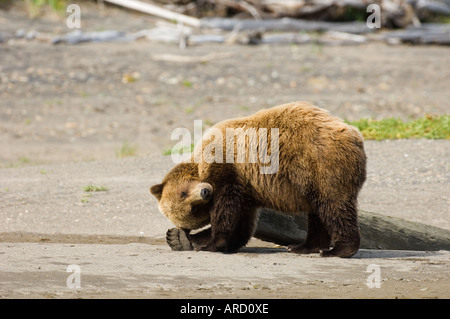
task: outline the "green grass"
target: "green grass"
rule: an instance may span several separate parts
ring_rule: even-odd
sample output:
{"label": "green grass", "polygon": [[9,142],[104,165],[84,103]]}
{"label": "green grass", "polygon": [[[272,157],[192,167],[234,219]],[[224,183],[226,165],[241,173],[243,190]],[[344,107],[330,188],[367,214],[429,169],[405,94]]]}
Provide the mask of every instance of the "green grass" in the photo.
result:
{"label": "green grass", "polygon": [[164,156],[172,155],[173,152],[175,154],[180,153],[181,149],[183,153],[192,153],[195,145],[192,143],[190,147],[186,147],[188,146],[182,148],[178,147],[173,147],[170,149],[164,150],[163,153]]}
{"label": "green grass", "polygon": [[116,155],[119,159],[120,158],[135,156],[137,152],[137,146],[133,145],[132,145],[127,141],[126,140],[118,150],[116,150]]}
{"label": "green grass", "polygon": [[92,196],[92,193],[86,193],[88,194],[84,194],[81,199],[80,198],[81,203],[87,203],[89,202],[89,198],[93,197]]}
{"label": "green grass", "polygon": [[64,14],[67,6],[70,2],[67,0],[25,0],[29,8],[29,14],[31,17],[35,17],[39,15],[44,7],[49,7],[53,10],[52,11],[56,12],[60,14]]}
{"label": "green grass", "polygon": [[183,80],[182,83],[183,86],[187,88],[191,88],[193,85],[193,83],[191,81],[187,80]]}
{"label": "green grass", "polygon": [[2,164],[0,164],[1,169],[2,168],[18,168],[28,166],[36,165],[40,164],[40,163],[36,161],[32,161],[30,158],[23,156],[21,157],[19,157],[16,161]]}
{"label": "green grass", "polygon": [[405,139],[417,138],[438,139],[450,139],[450,115],[434,115],[428,114],[423,117],[414,120],[406,121],[396,118],[388,118],[379,120],[367,119],[362,119],[355,121],[347,121],[345,122],[359,129],[363,136],[367,140]]}
{"label": "green grass", "polygon": [[190,114],[191,114],[195,111],[194,110],[192,107],[188,107],[184,109],[185,113]]}
{"label": "green grass", "polygon": [[90,184],[86,186],[82,189],[86,192],[94,192],[107,191],[110,189],[104,186],[102,186]]}
{"label": "green grass", "polygon": [[20,157],[18,160],[19,165],[22,164],[28,164],[32,161],[29,158],[25,157]]}

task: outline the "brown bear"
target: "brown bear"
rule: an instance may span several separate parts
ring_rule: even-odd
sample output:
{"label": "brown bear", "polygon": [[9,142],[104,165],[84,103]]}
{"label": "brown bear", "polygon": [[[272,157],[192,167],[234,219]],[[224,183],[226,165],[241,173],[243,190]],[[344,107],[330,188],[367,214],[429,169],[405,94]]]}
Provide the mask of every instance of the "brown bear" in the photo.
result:
{"label": "brown bear", "polygon": [[[323,256],[351,257],[359,250],[360,236],[357,217],[357,197],[366,177],[366,158],[362,137],[357,129],[332,116],[326,111],[305,102],[295,102],[262,110],[247,117],[222,121],[205,133],[201,141],[195,148],[190,159],[178,164],[166,175],[161,184],[151,186],[150,191],[157,199],[160,210],[184,233],[195,250],[234,252],[246,245],[254,231],[258,217],[257,208],[267,207],[289,214],[308,212],[308,230],[304,244],[288,245],[288,251],[300,254],[319,253]],[[191,232],[209,224],[211,228],[195,233]]]}

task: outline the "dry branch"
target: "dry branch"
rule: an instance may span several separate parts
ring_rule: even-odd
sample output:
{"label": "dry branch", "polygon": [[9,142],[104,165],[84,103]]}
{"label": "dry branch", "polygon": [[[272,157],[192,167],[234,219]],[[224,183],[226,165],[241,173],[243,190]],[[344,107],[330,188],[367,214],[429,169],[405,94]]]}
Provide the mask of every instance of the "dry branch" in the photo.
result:
{"label": "dry branch", "polygon": [[206,63],[216,59],[220,59],[227,58],[231,57],[233,54],[229,52],[218,52],[216,53],[212,53],[201,56],[187,56],[183,55],[165,54],[156,54],[152,55],[152,60],[158,61],[176,63],[191,64]]}
{"label": "dry branch", "polygon": [[262,19],[261,14],[257,8],[256,8],[248,2],[244,1],[221,0],[216,0],[215,1],[219,3],[237,10],[248,12],[254,19]]}
{"label": "dry branch", "polygon": [[374,30],[368,28],[365,22],[345,22],[337,23],[321,21],[310,21],[298,19],[285,18],[281,19],[249,20],[250,19],[241,20],[225,18],[205,18],[201,20],[201,27],[204,28],[219,29],[228,31],[237,30],[243,31],[246,30],[281,31],[326,31],[331,30],[356,34],[372,32]]}
{"label": "dry branch", "polygon": [[188,25],[192,27],[200,27],[200,20],[196,18],[173,12],[151,4],[135,0],[104,0],[104,1],[131,9],[157,16],[165,19],[172,20]]}

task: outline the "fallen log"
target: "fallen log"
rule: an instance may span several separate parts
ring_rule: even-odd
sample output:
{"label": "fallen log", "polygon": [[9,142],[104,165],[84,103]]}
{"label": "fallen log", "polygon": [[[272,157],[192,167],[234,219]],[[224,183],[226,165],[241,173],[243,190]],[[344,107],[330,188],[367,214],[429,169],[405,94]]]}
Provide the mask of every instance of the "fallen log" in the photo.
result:
{"label": "fallen log", "polygon": [[236,10],[239,10],[247,12],[255,19],[261,19],[261,14],[258,9],[253,6],[247,2],[245,1],[237,1],[237,2],[229,0],[217,0],[215,1],[227,7],[230,7]]}
{"label": "fallen log", "polygon": [[[405,27],[410,25],[419,26],[422,20],[427,20],[434,15],[448,16],[450,12],[450,3],[446,0],[379,0],[375,1],[361,0],[291,0],[287,1],[275,0],[205,0],[201,1],[191,0],[176,1],[162,0],[153,0],[163,5],[171,4],[168,8],[186,13],[183,14],[145,2],[136,0],[103,0],[103,1],[180,23],[194,27],[207,24],[202,20],[188,15],[195,14],[199,16],[211,15],[211,9],[215,16],[239,18],[252,18],[258,20],[288,18],[324,21],[345,21],[359,19],[365,20],[368,16],[368,4],[377,4],[380,9],[381,26],[390,28],[395,27]],[[347,29],[338,31],[356,33]],[[233,10],[225,10],[228,8]]]}
{"label": "fallen log", "polygon": [[334,22],[316,21],[312,21],[288,18],[276,19],[255,20],[245,19],[240,20],[225,18],[204,18],[200,20],[202,28],[219,29],[227,31],[240,30],[238,31],[255,30],[262,30],[263,32],[272,31],[306,31],[311,32],[334,31],[358,34],[368,33],[373,32],[373,29],[368,28],[365,22],[342,22],[338,23]]}
{"label": "fallen log", "polygon": [[336,15],[340,8],[351,7],[362,11],[367,7],[367,3],[363,0],[329,0],[325,1],[321,0],[311,0],[307,1],[303,0],[291,0],[287,1],[273,0],[246,0],[251,3],[261,11],[269,13],[273,17],[277,18],[282,17],[302,18],[311,17],[315,17],[322,20],[326,17]]}
{"label": "fallen log", "polygon": [[[373,249],[434,251],[437,250],[450,250],[450,231],[432,226],[374,213],[363,211],[359,211],[359,222],[361,235],[362,239],[360,248]],[[283,245],[296,243],[300,243],[306,238],[307,222],[307,215],[288,216],[269,209],[261,209],[259,221],[254,236],[259,239]]]}
{"label": "fallen log", "polygon": [[[256,30],[237,31],[221,34],[193,34],[190,28],[179,25],[172,25],[160,26],[147,30],[143,30],[133,33],[127,33],[114,30],[108,30],[92,32],[84,32],[79,29],[52,39],[50,35],[34,32],[31,36],[27,35],[27,39],[37,39],[43,41],[50,41],[54,44],[64,43],[75,44],[85,42],[129,42],[143,38],[151,41],[177,44],[181,47],[188,45],[197,45],[205,43],[248,44],[297,44],[314,43],[328,45],[356,45],[374,41],[382,41],[391,44],[407,43],[424,45],[429,44],[450,45],[450,25],[423,24],[419,27],[409,27],[403,30],[383,32],[377,34],[365,35],[334,31],[329,31],[314,35],[296,32],[264,32]],[[0,34],[0,39],[8,39],[8,35]]]}
{"label": "fallen log", "polygon": [[56,37],[51,40],[52,43],[55,44],[65,43],[74,44],[86,42],[129,42],[135,39],[124,32],[113,30],[108,30],[92,32],[84,32],[78,29],[65,35]]}
{"label": "fallen log", "polygon": [[411,26],[403,30],[386,32],[381,35],[382,39],[390,43],[430,44],[450,45],[450,26],[446,24],[433,24],[423,24],[419,27],[415,27]]}
{"label": "fallen log", "polygon": [[233,54],[229,52],[215,52],[200,56],[187,56],[183,55],[165,54],[155,54],[150,57],[156,61],[174,63],[191,64],[206,63],[216,59],[220,59],[227,58],[231,57]]}

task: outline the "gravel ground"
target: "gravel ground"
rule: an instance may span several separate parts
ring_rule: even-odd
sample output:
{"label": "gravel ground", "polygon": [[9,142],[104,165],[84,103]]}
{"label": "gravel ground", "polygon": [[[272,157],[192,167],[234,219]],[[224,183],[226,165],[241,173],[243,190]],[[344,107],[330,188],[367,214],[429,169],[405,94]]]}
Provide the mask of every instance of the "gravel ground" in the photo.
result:
{"label": "gravel ground", "polygon": [[[0,192],[0,296],[4,298],[449,298],[450,258],[448,251],[432,252],[408,251],[362,250],[352,259],[323,259],[316,254],[305,256],[293,255],[272,244],[254,240],[237,254],[217,254],[205,252],[172,252],[166,244],[164,238],[166,230],[173,226],[158,210],[155,200],[148,194],[148,187],[158,182],[173,165],[169,157],[159,155],[142,158],[68,163],[0,169],[0,177],[3,188]],[[412,141],[367,142],[366,147],[369,157],[367,181],[360,197],[360,208],[444,228],[450,230],[448,215],[448,198],[444,191],[448,186],[448,141],[410,140]],[[74,264],[81,267],[81,289],[67,288],[67,267]],[[369,265],[380,266],[381,289],[367,287]],[[107,191],[88,193],[82,189],[91,184],[107,187]]]}
{"label": "gravel ground", "polygon": [[[431,113],[449,113],[449,48],[433,46],[390,46],[378,43],[356,46],[289,45],[277,46],[202,45],[182,50],[173,45],[140,41],[129,43],[93,43],[74,45],[52,45],[46,41],[14,39],[0,45],[0,242],[0,297],[15,297],[205,297],[289,298],[296,297],[435,297],[448,298],[449,252],[428,255],[424,253],[362,251],[358,259],[329,261],[315,257],[300,257],[282,253],[276,248],[248,251],[231,256],[189,252],[171,253],[162,238],[171,224],[157,211],[157,207],[147,188],[160,180],[173,163],[161,154],[173,145],[169,135],[175,127],[193,128],[193,120],[202,119],[205,128],[222,119],[254,113],[258,109],[296,100],[308,100],[345,119],[400,117],[405,119]],[[448,229],[450,141],[398,140],[381,142],[367,141],[368,178],[360,197],[360,208]],[[112,29],[134,32],[155,26],[155,19],[110,7],[101,13],[95,5],[83,10],[82,26],[84,31]],[[36,31],[52,36],[68,32],[63,18],[50,14],[31,20],[16,6],[9,11],[0,10],[0,30],[14,34],[17,30]],[[82,263],[85,287],[75,294],[65,288],[66,266],[73,263]],[[370,261],[381,265],[385,289],[369,290],[365,283],[365,271]],[[170,54],[199,58],[211,53],[217,55],[207,63],[173,63],[157,61],[153,55]],[[91,183],[108,187],[109,191],[86,193],[82,189]],[[131,146],[132,158],[120,159],[124,146]],[[224,265],[216,275],[196,269],[215,269],[219,263]],[[243,272],[228,271],[231,264]],[[159,282],[166,277],[171,279],[167,285]],[[288,273],[293,266],[298,272]],[[242,279],[248,273],[249,280]]]}
{"label": "gravel ground", "polygon": [[450,180],[450,142],[442,140],[398,140],[380,142],[366,141],[366,151],[368,158],[368,174],[366,183],[361,192],[359,200],[362,209],[423,223],[428,223],[441,228],[450,229],[449,209],[450,205],[450,194],[449,190]]}
{"label": "gravel ground", "polygon": [[[150,186],[161,181],[166,172],[174,165],[169,156],[154,155],[149,157],[87,162],[73,162],[16,168],[6,168],[0,169],[2,184],[0,191],[0,233],[23,232],[27,233],[132,236],[144,236],[154,238],[162,238],[171,224],[159,212],[153,197],[147,192]],[[362,210],[371,211],[439,227],[450,230],[450,221],[448,217],[449,199],[447,190],[450,180],[448,163],[449,153],[448,141],[411,140],[386,142],[366,141],[366,149],[368,157],[368,176],[360,196],[359,205]],[[82,189],[91,184],[107,187],[109,191],[88,193]]]}
{"label": "gravel ground", "polygon": [[[187,299],[200,298],[228,298],[232,299],[249,298],[284,298],[288,299],[309,298],[449,298],[450,272],[450,251],[435,252],[379,251],[362,250],[352,259],[324,259],[316,255],[301,257],[276,248],[248,248],[237,254],[214,254],[206,252],[173,252],[166,246],[135,244],[117,245],[77,244],[18,243],[0,243],[0,252],[7,265],[0,268],[0,297],[5,298],[179,298]],[[68,265],[78,265],[80,272],[80,288],[76,289],[67,286],[67,281],[74,272],[66,272]],[[373,274],[372,267],[380,268],[380,288],[366,285],[374,282],[369,276]]]}
{"label": "gravel ground", "polygon": [[[194,119],[202,119],[205,127],[223,119],[251,114],[259,109],[297,100],[307,100],[327,109],[333,114],[351,120],[366,117],[382,118],[396,116],[405,119],[431,113],[445,114],[449,111],[450,92],[448,88],[450,55],[448,47],[428,46],[391,46],[375,43],[357,46],[289,45],[272,46],[268,45],[253,46],[208,44],[180,49],[175,45],[139,41],[128,43],[90,43],[75,45],[53,45],[46,41],[13,39],[1,45],[0,64],[0,148],[0,167],[16,166],[24,162],[32,164],[79,160],[100,160],[114,158],[118,150],[126,143],[136,147],[136,155],[161,154],[175,143],[169,139],[172,130],[177,127],[186,127],[192,130]],[[82,31],[113,29],[132,32],[153,27],[156,22],[153,18],[112,8],[107,9],[103,14],[93,5],[82,11]],[[13,9],[7,12],[0,9],[0,29],[6,33],[13,34],[19,30],[41,32],[50,37],[69,32],[62,17],[51,15],[31,20],[21,10]],[[169,54],[196,58],[212,54],[218,56],[205,63],[172,63],[158,61],[154,55]]]}

